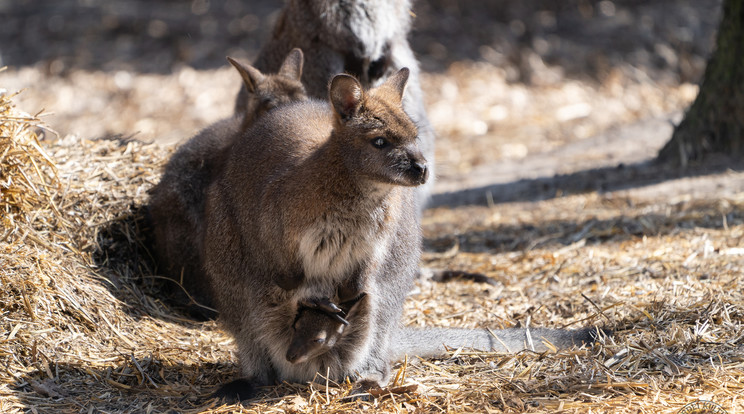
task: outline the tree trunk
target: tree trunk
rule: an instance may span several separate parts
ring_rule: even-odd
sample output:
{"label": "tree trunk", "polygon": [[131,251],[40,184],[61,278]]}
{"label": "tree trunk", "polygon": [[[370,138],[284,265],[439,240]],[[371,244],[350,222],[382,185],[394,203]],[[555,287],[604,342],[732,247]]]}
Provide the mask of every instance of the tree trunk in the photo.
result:
{"label": "tree trunk", "polygon": [[673,165],[685,166],[691,161],[702,160],[707,153],[720,152],[740,157],[744,151],[744,0],[725,0],[723,7],[723,17],[719,27],[716,42],[716,48],[708,63],[698,95],[680,124],[676,126],[671,139],[659,152],[658,160]]}

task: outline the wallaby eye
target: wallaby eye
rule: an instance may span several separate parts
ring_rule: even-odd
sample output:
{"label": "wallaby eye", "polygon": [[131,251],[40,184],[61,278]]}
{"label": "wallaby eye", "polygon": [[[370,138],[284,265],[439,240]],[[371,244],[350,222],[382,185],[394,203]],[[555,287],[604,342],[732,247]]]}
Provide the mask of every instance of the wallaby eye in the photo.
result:
{"label": "wallaby eye", "polygon": [[316,338],[311,341],[314,343],[320,345],[324,344],[326,340],[324,339],[326,338]]}
{"label": "wallaby eye", "polygon": [[388,146],[388,142],[385,138],[381,137],[375,137],[372,141],[372,145],[377,148],[380,149],[384,148]]}

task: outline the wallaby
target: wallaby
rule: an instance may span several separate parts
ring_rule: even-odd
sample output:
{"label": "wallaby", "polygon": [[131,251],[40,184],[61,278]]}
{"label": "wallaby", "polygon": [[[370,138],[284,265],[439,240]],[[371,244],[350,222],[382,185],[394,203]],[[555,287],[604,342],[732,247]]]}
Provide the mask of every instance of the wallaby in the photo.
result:
{"label": "wallaby", "polygon": [[293,332],[286,354],[286,360],[291,363],[303,363],[328,351],[334,346],[343,333],[346,326],[348,326],[348,322],[344,323],[334,318],[330,315],[319,310],[308,308],[301,308],[296,320],[292,326]]}
{"label": "wallaby", "polygon": [[290,102],[306,100],[307,96],[300,80],[303,63],[303,53],[298,49],[294,49],[287,54],[277,74],[264,74],[249,65],[245,65],[228,57],[229,62],[238,70],[249,93],[244,95],[244,111],[212,124],[190,139],[177,150],[167,164],[160,181],[150,192],[149,211],[155,233],[155,250],[160,272],[180,283],[181,287],[172,286],[174,301],[186,305],[190,303],[191,312],[201,318],[214,317],[209,287],[203,274],[203,265],[201,257],[206,189],[220,167],[221,154],[259,117],[276,107]]}
{"label": "wallaby", "polygon": [[[217,179],[209,186],[206,210],[205,267],[225,328],[235,336],[245,387],[240,394],[245,398],[257,387],[275,380],[308,381],[318,372],[328,372],[335,380],[350,376],[364,386],[384,383],[390,374],[389,342],[393,330],[397,327],[405,298],[415,278],[420,251],[420,233],[415,188],[428,180],[428,165],[419,148],[417,128],[403,110],[402,99],[409,73],[404,67],[378,87],[366,92],[356,78],[343,74],[333,77],[329,87],[329,103],[313,100],[285,105],[263,115],[231,149]],[[304,362],[292,364],[286,358],[291,341],[291,326],[298,312],[298,303],[308,298],[332,298],[340,304],[361,294],[360,311],[351,316],[342,336],[330,350]]]}
{"label": "wallaby", "polygon": [[[421,237],[415,188],[427,179],[427,165],[417,146],[417,129],[400,105],[409,71],[403,68],[379,87],[366,92],[354,77],[338,74],[329,85],[330,104],[312,100],[283,106],[261,117],[232,148],[217,179],[209,186],[206,210],[205,267],[225,328],[235,336],[243,379],[223,385],[217,396],[251,398],[259,387],[277,381],[309,382],[317,373],[328,373],[336,381],[350,376],[358,389],[384,385],[389,378],[392,361],[406,353],[442,352],[443,344],[411,328],[400,328],[403,303],[417,276]],[[337,321],[299,332],[290,328],[309,314],[298,306],[313,298],[331,298],[339,304],[358,296],[365,293],[339,334]],[[477,331],[450,330],[447,346],[495,347],[494,342]],[[321,331],[332,334],[335,345],[308,350],[293,340],[308,340]],[[510,343],[502,349],[516,350],[525,348],[526,331],[505,330],[501,336]],[[574,344],[583,341],[580,331],[556,335]],[[541,330],[533,344],[545,336],[552,341],[556,338]]]}
{"label": "wallaby", "polygon": [[[403,67],[408,67],[410,74],[403,106],[418,127],[420,140],[420,148],[428,163],[431,178],[417,190],[419,208],[423,209],[431,191],[434,175],[433,163],[435,134],[426,114],[419,78],[419,65],[408,42],[412,16],[410,0],[349,0],[341,2],[330,0],[288,0],[281,11],[270,38],[264,45],[254,63],[257,68],[264,71],[276,71],[289,50],[296,47],[302,49],[311,66],[304,71],[302,79],[310,96],[324,100],[327,95],[327,85],[332,76],[344,72],[356,76],[364,88],[379,86],[383,81]],[[242,88],[236,103],[236,112],[242,112],[246,88]]]}
{"label": "wallaby", "polygon": [[[597,340],[599,331],[608,336],[610,331],[592,327],[575,330],[536,328],[483,329],[402,327],[396,331],[391,341],[391,362],[398,361],[407,355],[428,358],[446,356],[448,351],[461,348],[491,352],[516,352],[527,349],[536,352],[544,352],[556,349],[564,349],[589,344]],[[363,294],[359,298],[336,307],[325,298],[302,303],[292,327],[294,333],[287,354],[287,360],[293,363],[304,362],[331,349],[342,336],[349,322],[343,318],[359,308],[358,304]]]}
{"label": "wallaby", "polygon": [[359,311],[361,300],[366,294],[362,293],[359,297],[340,305],[338,309],[319,309],[317,305],[302,303],[292,327],[293,333],[286,355],[286,360],[293,364],[305,362],[322,354],[332,349],[344,333],[349,323],[344,317],[348,317]]}
{"label": "wallaby", "polygon": [[[349,0],[342,2],[330,0],[288,0],[281,11],[271,36],[263,46],[254,64],[259,69],[266,71],[276,71],[287,51],[295,47],[301,48],[312,65],[303,72],[302,79],[310,96],[320,99],[326,99],[328,80],[334,75],[344,72],[356,76],[365,88],[379,85],[389,76],[403,67],[409,68],[410,74],[404,102],[406,113],[413,119],[419,130],[420,148],[428,162],[429,178],[426,183],[417,188],[419,212],[423,210],[429,200],[435,178],[435,133],[427,115],[419,79],[419,65],[408,42],[412,13],[410,0]],[[485,275],[457,271],[458,278],[488,283],[495,282]],[[237,114],[244,112],[244,97],[249,91],[244,86],[237,97],[235,110]],[[424,273],[432,273],[435,280],[450,280],[441,269],[426,269]]]}

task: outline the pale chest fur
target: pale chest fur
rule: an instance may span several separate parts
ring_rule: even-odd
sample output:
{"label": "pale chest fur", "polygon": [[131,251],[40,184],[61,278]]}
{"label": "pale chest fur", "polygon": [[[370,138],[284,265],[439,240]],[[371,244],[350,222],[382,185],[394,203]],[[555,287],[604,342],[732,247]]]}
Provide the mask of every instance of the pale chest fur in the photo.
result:
{"label": "pale chest fur", "polygon": [[300,234],[298,246],[298,255],[307,279],[319,282],[336,283],[344,279],[364,265],[374,265],[382,261],[388,249],[390,236],[390,222],[394,220],[395,213],[388,203],[381,203],[354,212],[342,211],[332,211],[322,215],[309,223]]}

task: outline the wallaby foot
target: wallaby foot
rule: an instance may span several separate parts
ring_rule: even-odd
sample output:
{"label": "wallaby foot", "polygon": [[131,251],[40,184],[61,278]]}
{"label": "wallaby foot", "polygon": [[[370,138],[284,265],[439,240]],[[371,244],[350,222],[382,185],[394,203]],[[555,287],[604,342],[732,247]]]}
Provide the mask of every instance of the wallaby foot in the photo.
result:
{"label": "wallaby foot", "polygon": [[255,382],[249,379],[244,378],[240,378],[224,384],[211,396],[220,400],[228,404],[242,403],[243,402],[253,398],[257,395],[258,390]]}
{"label": "wallaby foot", "polygon": [[369,401],[373,399],[372,395],[369,391],[373,389],[377,389],[381,388],[381,384],[377,381],[368,379],[362,379],[357,381],[353,384],[352,388],[348,396],[343,399],[348,400],[354,400]]}

